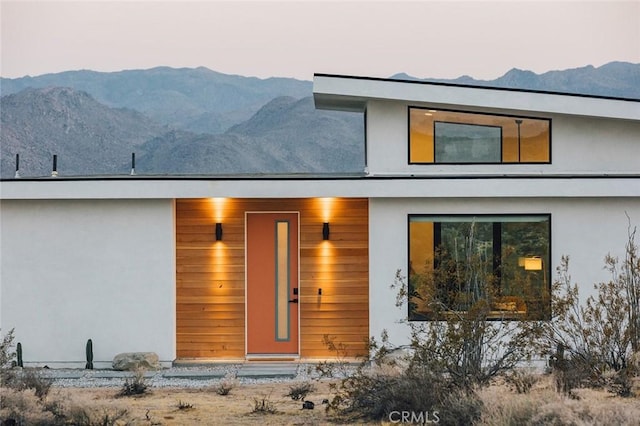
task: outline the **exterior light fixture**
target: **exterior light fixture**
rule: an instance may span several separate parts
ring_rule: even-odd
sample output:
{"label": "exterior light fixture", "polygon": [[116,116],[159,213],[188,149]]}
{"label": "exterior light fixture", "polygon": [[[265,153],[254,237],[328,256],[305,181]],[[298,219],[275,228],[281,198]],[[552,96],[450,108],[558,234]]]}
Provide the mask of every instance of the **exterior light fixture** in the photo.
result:
{"label": "exterior light fixture", "polygon": [[330,232],[329,223],[324,221],[322,231],[323,240],[329,240]]}
{"label": "exterior light fixture", "polygon": [[19,154],[16,154],[15,167],[15,173],[14,178],[18,179],[18,178],[22,177],[20,175],[19,167],[20,169],[20,158]]}
{"label": "exterior light fixture", "polygon": [[516,119],[515,122],[517,126],[518,147],[518,162],[521,162],[521,126],[523,122],[524,121],[520,119]]}
{"label": "exterior light fixture", "polygon": [[215,237],[216,241],[221,241],[222,239],[223,234],[222,223],[218,222],[215,227]]}
{"label": "exterior light fixture", "polygon": [[132,153],[131,158],[131,170],[130,175],[132,176],[136,174],[135,169],[135,153]]}
{"label": "exterior light fixture", "polygon": [[53,155],[53,161],[51,177],[56,177],[58,176],[57,165],[57,155]]}

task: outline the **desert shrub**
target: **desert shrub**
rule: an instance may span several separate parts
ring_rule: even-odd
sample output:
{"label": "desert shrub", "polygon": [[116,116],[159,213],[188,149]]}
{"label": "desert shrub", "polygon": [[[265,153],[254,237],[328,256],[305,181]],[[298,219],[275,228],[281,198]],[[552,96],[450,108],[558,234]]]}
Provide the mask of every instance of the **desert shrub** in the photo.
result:
{"label": "desert shrub", "polygon": [[36,396],[42,400],[47,396],[52,385],[52,380],[44,377],[42,375],[38,370],[32,369],[24,369],[21,374],[16,375],[12,386],[18,390],[33,389]]}
{"label": "desert shrub", "polygon": [[14,330],[12,329],[3,335],[0,341],[0,386],[9,386],[15,377],[15,372],[12,368],[15,362],[16,354],[13,350]]}
{"label": "desert shrub", "polygon": [[7,391],[3,391],[0,397],[0,424],[31,425],[51,425],[62,424],[62,422],[58,421],[53,413],[47,411],[39,398],[35,397],[32,392],[23,390],[8,389]]}
{"label": "desert shrub", "polygon": [[[411,334],[412,363],[424,366],[447,375],[457,387],[468,390],[478,386],[485,386],[495,377],[508,371],[537,354],[531,342],[539,332],[532,318],[547,317],[549,297],[547,291],[537,295],[537,289],[528,275],[507,268],[507,264],[497,268],[493,257],[487,255],[486,242],[480,237],[481,233],[473,222],[460,229],[453,254],[444,246],[437,247],[423,268],[412,269],[406,278],[399,269],[392,287],[397,289],[396,306],[407,309],[413,321],[407,321]],[[523,301],[518,297],[513,301],[502,295],[501,276],[511,275],[510,286],[519,288],[524,294],[535,293],[540,304],[529,308],[517,305]]]}
{"label": "desert shrub", "polygon": [[428,413],[438,416],[440,424],[470,424],[481,415],[482,404],[473,392],[460,390],[442,376],[425,369],[412,368],[401,375],[378,374],[363,364],[355,373],[333,386],[334,396],[328,407],[342,417],[351,420],[360,419],[384,421],[395,420],[391,418],[398,413]]}
{"label": "desert shrub", "polygon": [[99,411],[90,409],[86,407],[76,406],[68,411],[68,413],[65,422],[59,424],[71,424],[77,426],[113,426],[123,424],[130,424],[126,422],[128,412],[126,409],[110,409],[104,408]]}
{"label": "desert shrub", "polygon": [[270,399],[270,395],[266,395],[268,396],[263,396],[258,398],[254,398],[254,406],[251,413],[262,414],[275,414],[278,412],[275,403]]}
{"label": "desert shrub", "polygon": [[605,259],[605,268],[611,275],[611,280],[595,284],[596,295],[588,297],[583,304],[580,299],[578,285],[573,283],[569,271],[569,256],[563,256],[557,271],[557,277],[552,286],[552,320],[541,324],[540,350],[550,356],[550,364],[558,381],[558,389],[566,392],[573,387],[587,386],[598,387],[604,386],[622,396],[629,396],[631,392],[631,379],[640,372],[631,360],[640,348],[640,259],[635,237],[636,229],[629,227],[628,240],[625,246],[625,256],[622,260],[609,254]]}
{"label": "desert shrub", "polygon": [[315,365],[315,370],[318,374],[320,378],[324,378],[345,377],[348,373],[348,363],[346,360],[348,353],[348,349],[345,344],[341,342],[336,342],[335,336],[323,335],[322,343],[330,351],[334,354],[334,359],[320,362]]}
{"label": "desert shrub", "polygon": [[215,387],[215,392],[219,395],[224,396],[229,395],[234,387],[235,387],[235,383],[233,381],[225,380],[221,382]]}
{"label": "desert shrub", "polygon": [[179,400],[177,406],[178,410],[189,410],[194,408],[193,404]]}
{"label": "desert shrub", "polygon": [[[468,295],[469,306],[463,311],[454,310],[443,301],[433,295],[429,303],[432,314],[441,320],[408,322],[411,332],[411,341],[409,346],[412,354],[410,366],[424,367],[448,376],[454,385],[465,390],[470,390],[477,386],[486,386],[495,377],[511,370],[524,361],[530,360],[535,353],[535,348],[531,343],[538,332],[536,322],[520,321],[511,321],[504,317],[496,317],[491,308],[491,304],[482,296],[483,292],[474,292]],[[410,290],[407,285],[405,277],[398,270],[394,287],[399,289],[398,306],[405,305]],[[475,286],[491,286],[491,280],[484,281],[478,280],[478,276],[472,274]],[[386,348],[385,352],[390,352],[391,348]],[[472,267],[474,260],[469,258]],[[387,345],[383,341],[382,348]]]}
{"label": "desert shrub", "polygon": [[523,394],[529,393],[534,384],[539,380],[539,375],[535,373],[529,372],[522,369],[514,369],[504,375],[505,380],[512,390],[514,390],[516,393]]}
{"label": "desert shrub", "polygon": [[314,392],[316,389],[312,383],[308,382],[303,382],[305,383],[300,383],[290,386],[290,390],[285,396],[289,397],[293,400],[300,400],[304,401],[308,394]]}
{"label": "desert shrub", "polygon": [[144,375],[145,369],[137,369],[134,373],[133,378],[127,378],[117,396],[130,396],[141,395],[145,394],[148,390],[148,386],[145,379]]}

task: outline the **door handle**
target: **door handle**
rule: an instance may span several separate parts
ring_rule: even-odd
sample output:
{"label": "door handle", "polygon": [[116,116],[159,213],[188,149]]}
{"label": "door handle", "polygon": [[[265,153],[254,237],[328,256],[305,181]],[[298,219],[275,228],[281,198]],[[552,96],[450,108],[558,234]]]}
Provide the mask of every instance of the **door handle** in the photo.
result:
{"label": "door handle", "polygon": [[293,299],[288,301],[290,303],[298,303],[298,299],[296,298]]}

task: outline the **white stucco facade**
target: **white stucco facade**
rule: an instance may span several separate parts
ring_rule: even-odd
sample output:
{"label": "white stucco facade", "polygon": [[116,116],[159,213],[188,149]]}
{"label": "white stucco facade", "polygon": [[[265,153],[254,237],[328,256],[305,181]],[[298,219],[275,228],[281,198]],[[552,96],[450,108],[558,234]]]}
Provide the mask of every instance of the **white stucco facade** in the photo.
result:
{"label": "white stucco facade", "polygon": [[[551,119],[551,164],[489,164],[447,165],[438,164],[424,165],[408,164],[408,107],[429,104],[413,104],[397,101],[372,101],[367,104],[367,162],[370,173],[381,175],[454,175],[458,176],[499,174],[522,175],[578,174],[582,175],[612,173],[639,173],[640,144],[637,139],[640,132],[640,117],[636,120],[608,119],[556,113],[537,114],[537,117]],[[490,109],[483,112],[530,116],[531,112],[524,110],[500,109]],[[470,111],[463,106],[457,106],[456,110]]]}
{"label": "white stucco facade", "polygon": [[[593,284],[609,278],[603,267],[606,254],[622,256],[629,224],[640,227],[640,102],[553,94],[457,87],[334,76],[318,76],[313,83],[317,108],[366,112],[367,173],[344,176],[217,176],[184,177],[122,176],[7,180],[0,183],[0,326],[3,331],[16,328],[16,341],[22,342],[25,359],[35,364],[84,366],[85,341],[93,339],[96,364],[106,366],[118,352],[155,351],[165,363],[176,357],[176,287],[175,200],[186,198],[286,198],[347,197],[369,198],[369,335],[377,337],[386,329],[393,344],[407,344],[409,329],[398,321],[408,318],[406,306],[400,309],[395,306],[397,290],[390,288],[398,269],[406,276],[408,261],[408,214],[549,214],[551,219],[551,277],[564,254],[570,257],[570,272],[585,298],[593,289]],[[535,164],[408,164],[408,107],[418,106],[551,120],[550,162]]]}
{"label": "white stucco facade", "polygon": [[426,198],[420,199],[370,198],[370,334],[378,338],[385,329],[395,344],[407,344],[409,336],[409,327],[400,321],[407,318],[407,305],[395,308],[397,289],[390,288],[399,269],[406,278],[408,262],[408,214],[551,214],[551,269],[553,278],[562,256],[567,255],[570,259],[570,272],[574,281],[579,284],[582,298],[586,299],[593,291],[593,284],[610,279],[608,272],[603,269],[606,254],[623,257],[628,234],[629,217],[633,225],[640,225],[640,197],[619,198],[484,198],[464,198],[456,199]]}
{"label": "white stucco facade", "polygon": [[114,356],[119,352],[155,351],[163,362],[172,362],[175,356],[175,261],[173,218],[173,200],[87,200],[3,200],[1,206],[1,287],[0,324],[3,332],[15,328],[15,342],[21,342],[25,361],[37,365],[84,367],[86,341],[92,338],[96,368],[110,366]]}

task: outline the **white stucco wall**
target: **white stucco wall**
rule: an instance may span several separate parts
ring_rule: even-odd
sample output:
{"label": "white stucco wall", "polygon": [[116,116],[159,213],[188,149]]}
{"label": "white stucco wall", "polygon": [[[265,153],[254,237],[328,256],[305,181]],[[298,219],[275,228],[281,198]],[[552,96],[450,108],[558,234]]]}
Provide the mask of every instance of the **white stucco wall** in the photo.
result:
{"label": "white stucco wall", "polygon": [[370,264],[370,334],[378,338],[383,330],[387,330],[393,344],[409,344],[409,327],[398,322],[407,317],[407,307],[395,308],[396,290],[390,288],[398,268],[406,277],[408,258],[408,214],[466,214],[551,213],[551,232],[552,278],[555,278],[555,269],[559,264],[562,255],[570,255],[570,272],[574,281],[580,285],[581,297],[585,298],[593,292],[593,283],[607,280],[610,276],[603,269],[605,256],[609,253],[623,257],[627,234],[628,221],[625,212],[630,216],[632,225],[640,226],[640,197],[631,198],[535,199],[515,199],[511,198],[495,199],[397,199],[385,198],[371,199],[369,204]]}
{"label": "white stucco wall", "polygon": [[171,200],[3,200],[0,206],[1,238],[0,326],[3,332],[15,327],[15,342],[22,342],[24,362],[38,365],[83,367],[85,362],[85,344],[90,337],[93,341],[95,368],[109,366],[116,353],[134,351],[154,351],[164,363],[175,359],[175,277],[174,208]]}
{"label": "white stucco wall", "polygon": [[[551,146],[552,164],[546,164],[434,165],[408,165],[408,103],[393,101],[370,101],[367,105],[367,151],[369,172],[373,174],[448,174],[452,175],[471,174],[563,174],[572,173],[589,174],[616,173],[637,173],[640,169],[640,121],[610,119],[552,114],[539,114],[540,118],[551,118]],[[486,110],[487,113],[496,112],[504,114],[531,116],[532,112],[504,110],[496,111]],[[463,106],[455,109],[465,110]],[[417,107],[421,104],[410,104]]]}

